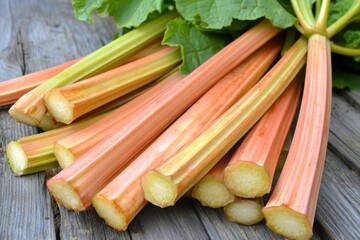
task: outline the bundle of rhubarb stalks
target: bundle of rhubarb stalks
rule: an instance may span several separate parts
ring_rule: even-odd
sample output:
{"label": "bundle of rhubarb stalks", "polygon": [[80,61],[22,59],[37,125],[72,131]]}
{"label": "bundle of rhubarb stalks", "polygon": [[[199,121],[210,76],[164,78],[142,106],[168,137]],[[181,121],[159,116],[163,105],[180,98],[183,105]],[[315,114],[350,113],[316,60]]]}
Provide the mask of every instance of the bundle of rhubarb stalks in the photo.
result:
{"label": "bundle of rhubarb stalks", "polygon": [[[44,70],[0,83],[0,106],[12,105],[8,113],[17,121],[40,128],[44,132],[10,142],[6,148],[7,159],[12,172],[18,176],[60,167],[61,171],[46,182],[50,193],[61,206],[74,211],[85,211],[91,204],[106,223],[117,230],[125,230],[131,221],[148,202],[163,208],[174,205],[184,195],[199,200],[203,206],[222,208],[230,221],[246,225],[258,224],[265,218],[266,224],[275,233],[291,239],[311,238],[312,229],[325,159],[329,129],[332,81],[331,68],[331,38],[340,31],[359,13],[360,4],[357,0],[345,14],[329,26],[327,20],[331,1],[317,1],[314,13],[309,7],[310,1],[293,1],[292,6],[297,19],[295,25],[301,34],[297,34],[291,29],[286,31],[263,18],[253,22],[237,37],[186,75],[180,71],[184,63],[184,47],[177,44],[164,45],[164,33],[169,32],[168,23],[183,21],[180,9],[170,8],[87,56]],[[349,49],[332,44],[335,51],[342,52]],[[275,185],[274,174],[280,175]]]}

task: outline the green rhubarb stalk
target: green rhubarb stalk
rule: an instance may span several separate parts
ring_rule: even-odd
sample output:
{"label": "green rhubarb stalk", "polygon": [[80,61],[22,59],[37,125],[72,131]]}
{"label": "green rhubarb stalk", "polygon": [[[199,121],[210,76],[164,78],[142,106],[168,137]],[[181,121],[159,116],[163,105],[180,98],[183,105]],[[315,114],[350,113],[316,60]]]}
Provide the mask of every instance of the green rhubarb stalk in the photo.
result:
{"label": "green rhubarb stalk", "polygon": [[8,106],[14,103],[23,95],[36,87],[47,80],[56,75],[62,71],[80,60],[80,58],[46,69],[35,72],[19,77],[13,79],[0,82],[0,90],[1,88],[0,97],[0,107]]}
{"label": "green rhubarb stalk", "polygon": [[[55,76],[64,70],[77,62],[83,58],[78,58],[65,63],[42,70],[24,75],[13,79],[0,82],[0,107],[7,106],[13,104],[22,96],[42,83],[46,81]],[[158,50],[162,47],[161,44],[161,40],[143,49],[139,52],[128,59],[127,58],[127,62],[130,62],[151,54]],[[105,69],[101,69],[101,71],[97,71],[97,73],[116,67],[120,64],[115,61],[114,66],[111,65]],[[57,126],[53,127],[50,123],[44,123],[47,131]],[[45,130],[42,126],[40,122],[40,128]],[[50,118],[44,121],[50,121]]]}
{"label": "green rhubarb stalk", "polygon": [[[344,14],[344,15],[331,25],[332,26],[327,27],[326,34],[326,35],[329,39],[339,32],[344,28],[345,28],[347,24],[348,24],[359,14],[360,10],[360,1],[356,0],[354,0],[352,5],[348,11],[348,12]],[[327,21],[323,19],[325,19],[328,17],[326,16],[322,16],[325,18],[319,20],[323,21]]]}
{"label": "green rhubarb stalk", "polygon": [[74,162],[78,158],[99,144],[114,133],[112,129],[112,125],[125,125],[129,123],[133,117],[140,114],[145,111],[147,106],[153,102],[155,98],[167,91],[183,78],[184,78],[179,71],[173,71],[162,79],[153,87],[143,94],[125,104],[116,110],[110,115],[88,128],[83,129],[69,136],[60,139],[55,142],[54,149],[54,153],[58,161],[61,168],[65,168]]}
{"label": "green rhubarb stalk", "polygon": [[[79,134],[75,136],[71,136],[58,140],[55,145],[55,154],[62,167],[64,167],[73,162],[88,150],[103,140],[107,135],[107,131],[105,127],[106,126],[108,127],[120,120],[116,117],[112,117],[107,120],[106,124],[105,123],[101,126],[79,132]],[[255,51],[255,48],[263,44],[273,36],[279,33],[280,29],[273,27],[269,22],[265,21],[258,25],[242,37],[242,42],[239,42],[239,47],[233,47],[238,51],[236,54],[241,54],[243,59],[245,56],[246,50]],[[128,104],[121,110],[122,120],[125,123],[119,123],[124,125],[127,121],[124,113],[128,114],[141,104],[133,102]],[[209,67],[209,70],[206,70],[204,74],[208,72],[212,72],[212,69],[218,67],[215,65]],[[234,54],[234,50],[231,49],[223,55]],[[253,39],[258,39],[257,46],[253,44]],[[221,67],[218,73],[224,74],[220,72],[225,70]],[[210,74],[205,77],[212,78],[214,77]],[[245,44],[245,42],[249,42],[249,45]],[[201,74],[197,73],[195,74],[199,75]]]}
{"label": "green rhubarb stalk", "polygon": [[175,67],[181,60],[180,52],[177,48],[165,47],[152,54],[114,69],[74,84],[52,90],[45,94],[44,99],[46,107],[52,116],[59,122],[69,124],[79,117],[115,99],[128,93],[157,79]]}
{"label": "green rhubarb stalk", "polygon": [[109,65],[113,65],[115,61],[119,64],[138,52],[146,46],[150,44],[162,35],[166,27],[167,22],[173,18],[177,17],[177,13],[173,12],[167,12],[161,16],[140,26],[92,53],[54,77],[45,82],[26,94],[17,101],[11,108],[9,112],[17,121],[25,123],[29,125],[35,126],[40,123],[47,111],[43,101],[43,97],[49,90],[68,85],[77,81],[88,77],[94,74],[100,69],[105,68]]}
{"label": "green rhubarb stalk", "polygon": [[306,39],[300,38],[285,54],[269,72],[242,98],[237,102],[226,112],[207,130],[181,151],[172,156],[160,165],[147,173],[142,178],[142,186],[147,200],[156,205],[162,207],[171,206],[207,173],[228,150],[254,125],[276,100],[286,88],[304,65],[306,57],[307,43]]}
{"label": "green rhubarb stalk", "polygon": [[[8,144],[6,148],[7,159],[10,168],[16,176],[22,176],[20,175],[30,174],[53,168],[59,166],[59,162],[56,158],[54,151],[54,143],[58,140],[74,134],[98,122],[110,113],[120,106],[145,92],[155,84],[149,84],[145,86],[127,94],[87,114],[85,118],[79,120],[79,121],[68,126],[64,126],[53,130],[21,138],[16,141],[13,141]],[[43,118],[52,121],[53,118]]]}
{"label": "green rhubarb stalk", "polygon": [[54,168],[59,166],[54,154],[53,149],[54,142],[58,139],[69,135],[92,124],[105,116],[106,114],[95,116],[71,125],[45,132],[20,138],[16,141],[10,142],[6,147],[6,155],[8,164],[14,175],[19,176],[30,174]]}

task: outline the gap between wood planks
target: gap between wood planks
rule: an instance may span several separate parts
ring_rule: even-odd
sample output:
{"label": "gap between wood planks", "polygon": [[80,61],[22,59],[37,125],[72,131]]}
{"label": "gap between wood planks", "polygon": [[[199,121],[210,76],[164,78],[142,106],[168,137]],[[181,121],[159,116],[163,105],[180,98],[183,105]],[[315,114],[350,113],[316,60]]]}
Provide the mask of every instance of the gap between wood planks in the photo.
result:
{"label": "gap between wood planks", "polygon": [[[53,214],[54,224],[54,228],[56,239],[60,240],[60,232],[61,216],[59,207],[57,203],[53,197],[51,196],[50,195],[51,201],[51,205]],[[45,186],[45,191],[47,191],[46,185],[45,185],[48,179],[49,179],[58,173],[58,171],[51,170],[47,170],[46,172],[45,170],[45,181],[44,188]]]}

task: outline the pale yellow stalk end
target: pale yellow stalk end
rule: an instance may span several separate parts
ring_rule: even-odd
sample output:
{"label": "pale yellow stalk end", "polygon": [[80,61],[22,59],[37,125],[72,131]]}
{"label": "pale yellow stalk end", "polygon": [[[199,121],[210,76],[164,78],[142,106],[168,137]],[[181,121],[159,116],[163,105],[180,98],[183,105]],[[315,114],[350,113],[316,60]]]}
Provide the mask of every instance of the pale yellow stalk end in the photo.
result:
{"label": "pale yellow stalk end", "polygon": [[127,229],[128,223],[126,222],[126,218],[116,206],[113,202],[105,198],[104,198],[100,195],[96,195],[92,200],[92,204],[96,211],[99,216],[104,219],[107,224],[112,227],[118,230],[122,231]]}
{"label": "pale yellow stalk end", "polygon": [[70,150],[60,144],[56,142],[55,141],[54,148],[54,154],[58,162],[60,167],[63,169],[65,168],[74,162],[76,159],[75,157]]}
{"label": "pale yellow stalk end", "polygon": [[70,184],[65,181],[59,180],[49,180],[47,184],[48,187],[51,193],[58,203],[64,206],[65,208],[70,209],[76,211],[82,211],[86,209],[81,200],[78,193],[77,192]]}
{"label": "pale yellow stalk end", "polygon": [[45,95],[44,98],[45,104],[48,110],[51,114],[56,120],[56,121],[61,122],[66,124],[70,124],[73,120],[73,104],[68,101],[60,92],[54,91],[55,92],[50,92]]}
{"label": "pale yellow stalk end", "polygon": [[194,186],[192,193],[192,197],[200,201],[203,206],[214,208],[218,208],[223,207],[228,204],[235,200],[234,194],[230,193],[224,184],[224,182],[217,179],[209,175],[207,175]]}
{"label": "pale yellow stalk end", "polygon": [[177,190],[176,186],[173,182],[170,177],[165,176],[156,171],[152,170],[146,174],[142,177],[141,182],[142,187],[145,195],[145,199],[157,206],[161,207],[173,205],[175,203],[177,195]]}
{"label": "pale yellow stalk end", "polygon": [[260,222],[264,219],[264,215],[261,211],[262,207],[261,202],[255,199],[246,199],[238,198],[233,202],[229,204],[224,207],[224,212],[228,219],[233,222],[244,225],[252,225],[256,224]]}
{"label": "pale yellow stalk end", "polygon": [[291,239],[310,239],[313,234],[312,231],[312,227],[306,216],[288,208],[284,206],[274,206],[276,207],[263,208],[263,212],[266,220],[266,224],[271,230],[277,234],[285,237]]}
{"label": "pale yellow stalk end", "polygon": [[225,184],[229,191],[240,197],[249,198],[260,197],[270,192],[270,180],[268,174],[264,168],[256,164],[249,162],[242,161],[230,166],[226,167],[225,172],[224,180]]}
{"label": "pale yellow stalk end", "polygon": [[26,169],[28,161],[28,158],[25,153],[22,147],[18,142],[14,141],[12,141],[6,146],[6,150],[7,160],[12,171],[16,176],[20,176],[24,174],[23,173],[24,169]]}
{"label": "pale yellow stalk end", "polygon": [[38,122],[34,119],[30,117],[26,114],[21,111],[18,110],[14,104],[10,109],[9,112],[10,115],[17,121],[25,124],[31,126],[37,126]]}

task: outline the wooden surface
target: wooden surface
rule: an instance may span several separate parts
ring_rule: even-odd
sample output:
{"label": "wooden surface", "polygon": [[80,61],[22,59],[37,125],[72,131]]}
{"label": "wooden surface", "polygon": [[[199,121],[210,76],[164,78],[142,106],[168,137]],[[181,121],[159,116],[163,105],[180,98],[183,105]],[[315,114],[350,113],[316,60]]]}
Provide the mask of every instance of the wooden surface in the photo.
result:
{"label": "wooden surface", "polygon": [[[4,155],[5,144],[19,137],[36,133],[37,129],[14,122],[8,114],[6,108],[0,110],[0,135],[1,139],[0,160],[0,239],[170,239],[281,239],[266,228],[264,222],[252,227],[241,226],[227,221],[221,209],[211,209],[200,206],[195,200],[183,199],[173,207],[162,209],[149,205],[134,219],[126,232],[118,232],[107,226],[96,214],[92,208],[85,212],[79,213],[70,212],[58,207],[49,194],[45,185],[46,180],[53,175],[52,171],[21,177],[14,177],[8,168]],[[116,30],[110,21],[98,21],[92,26],[74,19],[70,0],[0,0],[0,82],[61,63],[89,53],[110,41]],[[360,239],[360,92],[334,91],[332,106],[331,128],[326,163],[316,215],[314,239]]]}

